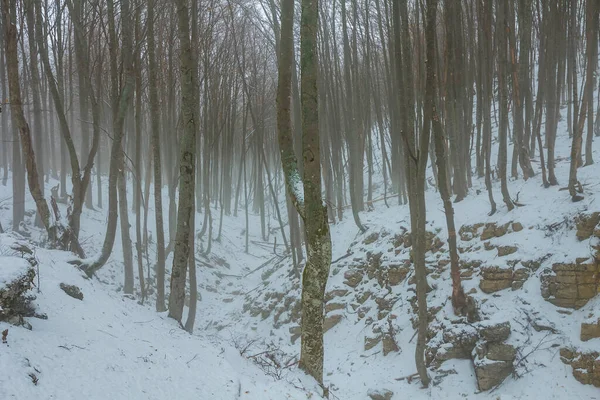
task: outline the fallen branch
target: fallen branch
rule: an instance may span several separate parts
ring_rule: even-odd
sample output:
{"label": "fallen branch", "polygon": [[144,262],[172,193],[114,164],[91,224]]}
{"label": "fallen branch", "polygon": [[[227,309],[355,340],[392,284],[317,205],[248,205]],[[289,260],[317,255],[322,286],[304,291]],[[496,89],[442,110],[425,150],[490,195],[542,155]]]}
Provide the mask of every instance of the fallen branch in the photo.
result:
{"label": "fallen branch", "polygon": [[262,264],[258,267],[244,275],[244,277],[247,277],[257,271],[265,267],[270,264],[273,260],[278,259],[278,261],[282,261],[289,256],[275,256],[270,259]]}

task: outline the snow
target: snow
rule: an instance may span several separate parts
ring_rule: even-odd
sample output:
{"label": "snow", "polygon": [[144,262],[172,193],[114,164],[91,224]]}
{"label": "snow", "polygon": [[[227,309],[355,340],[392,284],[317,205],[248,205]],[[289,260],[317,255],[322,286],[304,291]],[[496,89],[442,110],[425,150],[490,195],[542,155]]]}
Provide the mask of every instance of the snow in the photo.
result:
{"label": "snow", "polygon": [[[167,399],[249,399],[274,400],[320,398],[315,384],[294,366],[278,370],[276,375],[252,362],[268,348],[285,360],[298,359],[300,340],[290,341],[295,322],[284,322],[293,312],[291,305],[275,318],[274,313],[254,315],[244,306],[261,302],[276,305],[301,295],[289,260],[273,256],[273,233],[265,246],[252,245],[247,255],[244,250],[246,224],[243,217],[225,216],[221,240],[213,242],[210,257],[196,256],[204,262],[197,265],[200,296],[194,335],[189,335],[163,313],[155,313],[152,301],[143,305],[121,294],[123,278],[120,229],[109,261],[92,280],[68,263],[73,255],[36,248],[40,272],[40,293],[35,292],[38,311],[49,315],[47,320],[29,318],[33,331],[0,322],[0,330],[9,329],[8,344],[0,344],[0,399]],[[542,188],[538,155],[532,159],[537,175],[529,180],[509,180],[509,193],[523,205],[509,212],[503,204],[498,181],[494,181],[493,193],[499,209],[492,217],[484,182],[476,177],[466,199],[454,204],[456,228],[466,224],[519,221],[525,229],[488,241],[495,246],[517,245],[517,253],[502,258],[494,251],[479,250],[460,253],[463,261],[480,261],[486,266],[510,267],[507,261],[542,260],[542,265],[526,280],[522,289],[514,291],[509,289],[489,295],[479,292],[480,309],[492,323],[511,321],[512,333],[507,342],[519,348],[516,372],[494,391],[479,393],[471,360],[449,360],[437,371],[430,371],[434,384],[424,391],[418,381],[405,379],[415,373],[414,358],[415,343],[410,302],[414,288],[408,284],[412,271],[401,284],[388,291],[372,281],[360,283],[373,294],[364,304],[374,324],[368,327],[350,304],[353,290],[344,284],[345,261],[365,260],[368,252],[383,252],[382,263],[403,263],[405,255],[391,253],[389,239],[410,225],[408,206],[395,205],[396,199],[389,200],[390,207],[375,201],[373,211],[359,214],[369,231],[361,235],[347,209],[343,220],[331,226],[334,261],[351,252],[351,256],[332,265],[327,290],[350,289],[350,294],[343,298],[344,308],[329,314],[342,316],[341,322],[325,334],[325,384],[331,388],[332,399],[365,400],[368,393],[394,391],[393,399],[600,399],[598,388],[582,385],[573,378],[570,367],[561,363],[558,352],[561,347],[571,345],[581,350],[598,350],[600,338],[584,342],[579,339],[580,325],[600,308],[600,296],[593,299],[584,308],[566,313],[541,298],[539,275],[558,262],[572,262],[578,257],[590,257],[590,242],[576,240],[573,230],[573,218],[580,213],[600,210],[600,143],[594,138],[594,165],[578,169],[578,179],[584,186],[584,200],[573,204],[567,191],[559,190],[568,183],[570,144],[564,120],[560,122],[556,148],[556,173],[560,187]],[[387,320],[377,321],[376,296],[391,299],[392,326],[401,351],[383,356],[380,346],[364,351],[364,340],[374,326],[387,329]],[[91,261],[100,252],[107,218],[105,210],[84,210],[80,240]],[[428,281],[434,289],[428,296],[429,305],[441,307],[437,319],[450,327],[455,320],[449,299],[451,283],[448,271]],[[434,231],[444,241],[448,234],[440,194],[429,188],[426,194],[428,231]],[[0,282],[13,276],[8,271],[26,265],[16,254],[5,255],[0,240]],[[58,286],[62,282],[79,286],[84,294],[83,302],[67,296]],[[251,242],[262,242],[259,216],[250,215],[249,233]],[[362,249],[360,243],[373,232],[390,234]],[[156,237],[153,203],[151,198],[148,223],[151,237]],[[302,181],[298,175],[291,182],[299,201],[303,200]],[[465,291],[479,290],[477,277],[463,281]],[[0,209],[0,218],[4,227],[10,227],[10,209]],[[557,332],[531,330],[531,321],[553,328]],[[6,187],[0,186],[0,198],[10,198],[11,179]],[[382,195],[383,185],[378,177],[373,199]],[[154,241],[149,248],[151,265],[156,256]],[[168,194],[164,187],[165,220],[167,216]],[[26,210],[36,208],[27,194]],[[40,239],[40,233],[32,228],[32,241]],[[263,299],[267,293],[276,293],[282,296]],[[203,215],[197,214],[197,227],[202,225]],[[279,226],[273,216],[269,226]],[[438,260],[429,255],[429,266]],[[459,241],[459,246],[468,247],[469,243]],[[30,373],[39,381],[34,386]],[[277,231],[277,243],[283,242]],[[167,259],[167,271],[173,262]]]}
{"label": "snow", "polygon": [[[0,399],[154,399],[158,400],[167,398],[228,400],[237,398],[259,400],[306,399],[306,393],[281,383],[273,382],[258,374],[256,368],[240,356],[236,350],[218,343],[207,334],[189,335],[163,313],[158,314],[115,292],[96,280],[86,280],[80,271],[67,263],[69,256],[61,252],[38,249],[41,275],[41,293],[36,293],[38,310],[47,314],[48,320],[30,318],[32,331],[0,322],[0,330],[9,329],[8,344],[0,345]],[[83,302],[69,297],[58,287],[61,282],[78,285],[84,294]],[[23,265],[18,257],[2,257],[0,265]],[[30,374],[36,375],[37,385],[32,384]]]}
{"label": "snow", "polygon": [[24,276],[31,267],[31,265],[24,259],[12,256],[0,256],[0,289],[20,277]]}

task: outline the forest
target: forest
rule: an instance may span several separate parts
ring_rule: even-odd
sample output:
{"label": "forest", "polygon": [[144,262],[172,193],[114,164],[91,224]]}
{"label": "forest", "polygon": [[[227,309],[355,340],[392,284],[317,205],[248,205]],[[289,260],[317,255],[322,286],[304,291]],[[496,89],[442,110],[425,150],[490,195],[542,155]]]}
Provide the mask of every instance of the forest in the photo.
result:
{"label": "forest", "polygon": [[[231,345],[262,374],[291,385],[276,389],[266,384],[261,399],[311,398],[391,400],[395,391],[370,386],[389,385],[416,398],[461,398],[464,389],[477,398],[512,396],[538,380],[550,357],[573,367],[572,376],[556,365],[547,384],[564,386],[572,398],[589,398],[591,386],[600,387],[600,196],[600,85],[598,63],[600,2],[590,0],[0,0],[0,329],[11,319],[1,310],[19,308],[2,300],[10,290],[9,265],[34,253],[30,289],[44,294],[44,278],[50,265],[60,265],[79,286],[132,300],[127,312],[144,312],[195,338],[239,336]],[[360,390],[351,385],[356,361],[369,370]],[[549,387],[539,393],[528,391],[521,398],[566,398]],[[205,393],[200,398],[244,398],[241,382],[238,397]],[[15,389],[14,398],[47,398],[36,395]],[[469,364],[443,369],[455,360],[469,360]]]}

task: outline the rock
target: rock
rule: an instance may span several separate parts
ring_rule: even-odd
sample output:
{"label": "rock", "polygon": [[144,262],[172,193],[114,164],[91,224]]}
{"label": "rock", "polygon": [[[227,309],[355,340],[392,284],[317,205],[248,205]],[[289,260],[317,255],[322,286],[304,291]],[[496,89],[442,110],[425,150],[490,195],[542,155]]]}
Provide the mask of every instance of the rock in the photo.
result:
{"label": "rock", "polygon": [[492,242],[487,241],[485,242],[484,243],[484,249],[487,251],[491,251],[497,248],[498,247],[494,245],[490,243]]}
{"label": "rock", "polygon": [[486,224],[486,225],[480,237],[482,241],[488,240],[494,237],[495,224]]}
{"label": "rock", "polygon": [[[474,360],[474,365],[479,389],[483,391],[488,390],[500,384],[513,370],[513,362],[516,356],[516,350],[513,345],[495,342],[480,342],[474,352],[476,356]],[[493,339],[499,339],[505,335],[499,332],[504,331],[507,327],[503,324],[495,325],[496,332],[493,335]],[[487,331],[488,334],[493,331]]]}
{"label": "rock", "polygon": [[491,343],[487,345],[487,350],[486,357],[491,360],[496,361],[507,361],[511,362],[515,360],[516,354],[516,349],[512,345],[500,343]]}
{"label": "rock", "polygon": [[592,236],[597,225],[600,224],[600,212],[595,212],[590,214],[582,214],[576,217],[576,226],[577,230],[576,235],[579,241],[582,241],[588,239]]}
{"label": "rock", "polygon": [[339,323],[342,319],[342,315],[333,315],[325,318],[323,325],[323,332],[325,333],[331,329]]}
{"label": "rock", "polygon": [[325,298],[326,303],[336,297],[342,297],[346,296],[349,292],[348,290],[344,289],[336,289],[326,293]]}
{"label": "rock", "polygon": [[374,232],[372,233],[364,239],[363,244],[368,245],[369,245],[375,242],[379,239],[379,235],[380,236],[378,232]]}
{"label": "rock", "polygon": [[518,222],[513,222],[511,226],[513,231],[515,232],[519,232],[523,230],[524,229],[522,224]]}
{"label": "rock", "polygon": [[524,283],[529,277],[530,271],[526,268],[518,268],[513,271],[513,281],[511,286],[513,290],[521,289]]}
{"label": "rock", "polygon": [[542,260],[524,260],[526,261],[521,261],[521,264],[526,268],[530,270],[535,271],[541,266]]}
{"label": "rock", "polygon": [[371,307],[368,307],[365,306],[358,308],[358,315],[359,319],[361,319],[365,318],[368,312],[370,311]]}
{"label": "rock", "polygon": [[502,237],[507,233],[510,222],[503,225],[498,226],[497,224],[493,223],[487,223],[481,235],[481,240],[483,241],[488,240],[495,237]]}
{"label": "rock", "polygon": [[389,285],[395,286],[402,282],[406,277],[408,275],[409,269],[408,267],[392,266],[388,270],[387,280]]}
{"label": "rock", "polygon": [[393,301],[392,299],[387,299],[384,297],[380,297],[382,298],[375,298],[375,301],[378,306],[379,311],[389,311],[392,309]]}
{"label": "rock", "polygon": [[485,293],[493,293],[511,287],[513,280],[513,271],[510,269],[503,268],[496,266],[489,267],[482,267],[481,272],[482,278],[479,285],[481,290]]}
{"label": "rock", "polygon": [[500,343],[506,340],[510,335],[511,327],[509,322],[501,322],[503,323],[491,324],[482,324],[479,331],[481,337],[490,343]]}
{"label": "rock", "polygon": [[588,385],[590,384],[600,388],[600,353],[596,352],[578,352],[570,348],[560,348],[560,359],[563,363],[571,366],[573,375],[576,380],[583,384]]}
{"label": "rock", "polygon": [[364,341],[364,350],[367,351],[373,348],[378,345],[381,341],[382,340],[381,336],[371,337],[365,336]]}
{"label": "rock", "polygon": [[600,318],[595,322],[584,322],[581,324],[580,339],[583,341],[587,341],[596,338],[600,338]]}
{"label": "rock", "polygon": [[518,250],[518,247],[514,246],[499,246],[498,248],[497,246],[498,255],[499,257],[503,257],[508,255],[513,254]]}
{"label": "rock", "polygon": [[35,271],[33,267],[38,264],[35,258],[31,257],[27,251],[29,248],[24,244],[12,244],[13,251],[17,245],[22,249],[23,258],[19,257],[11,257],[7,256],[1,257],[2,263],[2,279],[0,279],[0,321],[6,321],[14,325],[21,326],[31,329],[31,325],[22,318],[35,315],[35,306],[31,303],[35,297],[29,294],[29,290],[34,287]]}
{"label": "rock", "polygon": [[356,288],[363,278],[363,274],[360,270],[354,269],[352,269],[345,272],[344,275],[345,280],[344,283],[345,284],[353,288]]}
{"label": "rock", "polygon": [[473,278],[472,277],[474,273],[474,271],[470,270],[465,270],[467,271],[462,271],[460,274],[461,279],[465,280],[469,280]]}
{"label": "rock", "polygon": [[548,271],[544,271],[540,276],[541,282],[541,292],[544,299],[559,307],[573,308],[577,309],[585,305],[589,300],[597,295],[600,282],[599,278],[600,274],[598,270],[600,266],[595,263],[555,263],[552,267],[552,272]]}
{"label": "rock", "polygon": [[69,285],[61,282],[60,287],[65,293],[71,297],[79,300],[83,300],[83,294],[80,289],[80,288],[74,285]]}
{"label": "rock", "polygon": [[370,399],[373,400],[391,400],[394,393],[391,391],[387,389],[382,389],[384,390],[369,390],[367,394]]}
{"label": "rock", "polygon": [[390,353],[393,352],[398,352],[399,348],[392,334],[386,333],[383,337],[382,341],[383,347],[383,355],[386,356]]}
{"label": "rock", "polygon": [[592,375],[588,370],[578,369],[574,369],[573,371],[573,375],[575,379],[579,382],[584,385],[591,385],[592,383]]}
{"label": "rock", "polygon": [[459,235],[462,241],[469,241],[478,236],[478,229],[482,227],[483,226],[482,222],[474,225],[463,225],[459,230]]}
{"label": "rock", "polygon": [[363,304],[372,296],[372,293],[368,291],[367,291],[357,294],[356,301],[360,304],[362,305]]}
{"label": "rock", "polygon": [[512,362],[502,361],[493,361],[485,358],[475,360],[474,364],[478,387],[481,391],[485,391],[494,388],[504,381],[504,379],[512,373],[513,369]]}
{"label": "rock", "polygon": [[570,364],[575,356],[575,350],[571,348],[561,348],[559,352],[561,359],[562,362],[566,364],[571,365]]}
{"label": "rock", "polygon": [[325,313],[330,313],[330,312],[342,309],[345,309],[345,304],[339,303],[327,303],[325,306]]}
{"label": "rock", "polygon": [[473,326],[458,324],[445,329],[442,334],[441,342],[430,342],[426,351],[427,364],[434,363],[433,366],[439,366],[443,362],[450,359],[470,359],[479,338],[477,331]]}

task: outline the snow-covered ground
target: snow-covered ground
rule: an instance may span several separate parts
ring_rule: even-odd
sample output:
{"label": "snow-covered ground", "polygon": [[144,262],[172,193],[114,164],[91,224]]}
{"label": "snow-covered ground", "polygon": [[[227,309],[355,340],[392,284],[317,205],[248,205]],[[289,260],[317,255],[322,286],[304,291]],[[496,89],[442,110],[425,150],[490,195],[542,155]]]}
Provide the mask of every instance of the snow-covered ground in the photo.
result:
{"label": "snow-covered ground", "polygon": [[[66,262],[71,256],[62,252],[37,249],[35,256],[40,262],[40,287],[33,290],[39,311],[47,314],[48,320],[29,318],[32,330],[0,323],[0,330],[8,329],[7,344],[0,344],[0,399],[98,399],[207,399],[226,400],[239,398],[260,400],[305,399],[307,394],[287,384],[271,380],[247,360],[243,359],[236,349],[215,339],[209,332],[199,329],[195,335],[189,335],[163,313],[156,313],[94,279],[84,279],[82,273]],[[0,270],[20,255],[9,250],[13,238],[9,235],[0,235],[0,247],[4,249],[0,263]],[[82,301],[69,297],[59,287],[60,283],[73,284],[80,288],[84,296]]]}
{"label": "snow-covered ground", "polygon": [[[296,323],[291,316],[293,303],[286,303],[284,298],[300,294],[289,260],[274,256],[271,245],[262,245],[258,215],[250,215],[250,253],[244,253],[244,212],[237,218],[225,215],[221,240],[212,244],[212,254],[207,258],[199,254],[198,281],[201,298],[198,304],[195,334],[189,335],[163,313],[155,313],[153,299],[143,305],[121,294],[123,278],[121,241],[118,232],[111,260],[91,281],[67,262],[73,255],[37,248],[35,255],[39,261],[40,287],[33,290],[39,312],[48,314],[48,320],[29,318],[32,331],[0,322],[0,331],[9,328],[8,344],[0,344],[0,399],[186,399],[305,399],[318,397],[311,381],[295,368],[300,342],[291,340]],[[366,314],[376,320],[369,324],[350,305],[350,300],[332,314],[340,316],[340,322],[325,334],[325,384],[331,387],[332,399],[365,400],[369,391],[386,389],[395,393],[392,399],[600,399],[597,387],[581,385],[573,378],[570,367],[559,362],[558,350],[566,344],[589,350],[600,349],[600,338],[583,343],[579,339],[579,325],[600,303],[597,297],[581,309],[565,315],[541,297],[539,274],[554,263],[589,256],[588,243],[576,241],[572,228],[573,216],[585,211],[600,211],[600,142],[594,142],[594,165],[579,169],[579,179],[584,186],[585,200],[572,204],[568,192],[560,189],[568,183],[570,142],[563,121],[557,142],[557,176],[560,186],[542,189],[538,157],[534,157],[535,178],[508,182],[511,193],[523,206],[508,212],[501,199],[498,181],[493,184],[498,213],[488,217],[489,205],[483,181],[475,178],[468,198],[455,205],[456,226],[478,223],[519,221],[526,229],[492,240],[495,246],[516,245],[519,249],[511,259],[530,260],[545,258],[542,265],[517,291],[506,290],[490,295],[476,293],[483,314],[492,321],[510,321],[513,329],[510,340],[526,358],[513,375],[494,391],[478,393],[471,360],[449,360],[441,369],[455,372],[444,377],[432,370],[435,384],[424,391],[417,380],[400,379],[415,373],[410,277],[390,292],[392,322],[399,351],[383,356],[380,346],[364,351],[364,341],[377,323],[374,299],[364,302],[374,308]],[[378,240],[367,246],[360,245],[372,232],[387,232],[391,237],[409,227],[408,206],[397,206],[394,198],[389,209],[380,201],[360,216],[370,230],[361,236],[347,211],[344,220],[332,226],[333,260],[341,259],[350,249],[354,254],[347,259],[367,259],[367,251],[389,253],[389,263],[396,259],[387,240]],[[107,215],[104,210],[85,211],[82,220],[81,240],[89,257],[101,249]],[[429,304],[442,306],[436,320],[452,320],[449,273],[447,269],[437,277],[430,277]],[[444,240],[447,235],[440,195],[431,189],[427,193],[428,228]],[[495,252],[481,249],[462,253],[462,260],[476,259],[490,265],[506,265]],[[4,228],[10,227],[10,205],[11,182],[0,188],[0,220]],[[349,267],[342,262],[333,265],[327,291],[345,288],[343,274]],[[0,236],[0,273],[18,254],[10,251],[11,234]],[[519,327],[530,317],[541,318],[555,328],[556,335]],[[252,305],[261,304],[268,293],[282,295],[269,298],[274,308],[291,308],[275,317],[276,312],[253,312]],[[79,286],[84,295],[83,301],[70,298],[59,287],[60,282]],[[154,237],[154,203],[150,200],[148,227]],[[465,291],[478,288],[478,278],[464,281]],[[374,295],[386,295],[372,282],[366,282]],[[35,209],[28,194],[26,210]],[[197,213],[197,226],[201,226],[203,215]],[[153,241],[150,247],[150,260],[155,256]]]}

